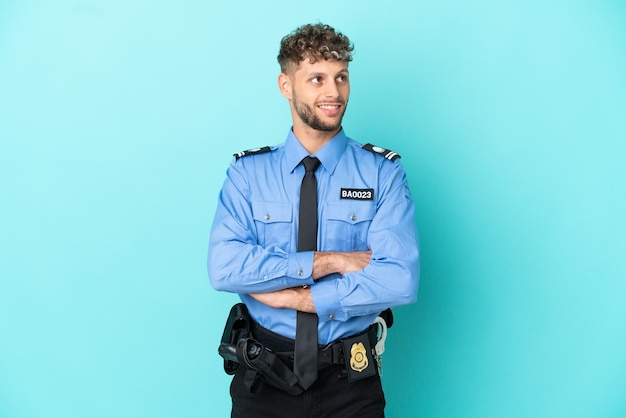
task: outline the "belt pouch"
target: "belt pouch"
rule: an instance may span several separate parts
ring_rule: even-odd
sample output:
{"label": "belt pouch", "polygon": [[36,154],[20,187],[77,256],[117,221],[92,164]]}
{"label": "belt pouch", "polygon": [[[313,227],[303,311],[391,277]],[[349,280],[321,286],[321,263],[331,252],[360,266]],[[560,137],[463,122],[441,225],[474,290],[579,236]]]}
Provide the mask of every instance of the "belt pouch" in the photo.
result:
{"label": "belt pouch", "polygon": [[232,307],[227,320],[218,352],[224,357],[224,369],[227,374],[231,375],[235,373],[239,365],[235,360],[234,362],[231,356],[223,355],[229,351],[224,349],[224,347],[230,347],[234,348],[240,340],[248,337],[250,333],[250,329],[251,319],[246,305],[242,303],[237,303]]}
{"label": "belt pouch", "polygon": [[[300,395],[303,391],[302,387],[298,384],[298,380],[294,373],[274,354],[265,349],[261,344],[251,338],[247,338],[240,341],[237,346],[237,357],[240,363],[245,365],[251,370],[256,371],[262,378],[263,382],[267,383],[274,387],[282,390],[291,395]],[[259,384],[252,374],[248,373],[246,380],[250,391],[254,393],[260,390]]]}
{"label": "belt pouch", "polygon": [[372,351],[367,332],[357,336],[348,338],[341,340],[347,373],[349,381],[356,381],[373,376],[378,372],[373,358]]}

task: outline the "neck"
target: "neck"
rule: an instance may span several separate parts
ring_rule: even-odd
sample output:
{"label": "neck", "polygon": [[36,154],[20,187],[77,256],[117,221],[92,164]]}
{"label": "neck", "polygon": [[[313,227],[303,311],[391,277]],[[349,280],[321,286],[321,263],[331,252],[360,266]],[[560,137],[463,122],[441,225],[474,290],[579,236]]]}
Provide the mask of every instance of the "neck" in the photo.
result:
{"label": "neck", "polygon": [[314,129],[308,126],[296,126],[294,123],[293,132],[296,137],[309,154],[314,154],[333,138],[341,129],[341,127],[333,131],[322,131]]}

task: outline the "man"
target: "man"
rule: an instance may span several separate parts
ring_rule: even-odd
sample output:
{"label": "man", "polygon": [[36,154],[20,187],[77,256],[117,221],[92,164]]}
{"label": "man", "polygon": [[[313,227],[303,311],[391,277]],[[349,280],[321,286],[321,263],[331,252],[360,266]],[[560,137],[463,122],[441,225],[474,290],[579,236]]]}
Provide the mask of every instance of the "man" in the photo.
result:
{"label": "man", "polygon": [[[362,146],[346,136],[341,125],[350,94],[349,65],[353,48],[347,37],[324,24],[303,25],[282,39],[278,60],[281,68],[278,83],[279,91],[289,102],[293,124],[284,144],[238,153],[230,166],[219,199],[209,245],[208,269],[211,283],[218,290],[237,293],[251,315],[252,328],[249,343],[264,349],[239,348],[237,369],[231,387],[233,417],[383,417],[385,401],[375,359],[376,331],[372,340],[372,323],[389,307],[415,302],[419,272],[418,240],[414,220],[414,205],[397,154],[371,145]],[[280,358],[280,364],[257,371],[250,363],[260,352]],[[288,391],[264,372],[273,369],[290,382]],[[302,238],[305,230],[313,229],[313,238]],[[299,245],[302,239],[313,241],[310,247]],[[304,348],[311,338],[314,348]]]}

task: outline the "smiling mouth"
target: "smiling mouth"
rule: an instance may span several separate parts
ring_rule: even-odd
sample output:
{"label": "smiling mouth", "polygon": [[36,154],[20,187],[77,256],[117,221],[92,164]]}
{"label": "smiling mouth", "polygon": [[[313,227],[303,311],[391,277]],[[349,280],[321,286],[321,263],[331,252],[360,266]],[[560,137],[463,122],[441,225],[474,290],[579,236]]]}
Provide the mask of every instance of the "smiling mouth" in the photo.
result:
{"label": "smiling mouth", "polygon": [[316,106],[326,114],[332,116],[338,114],[342,105],[343,104],[319,104],[321,105]]}

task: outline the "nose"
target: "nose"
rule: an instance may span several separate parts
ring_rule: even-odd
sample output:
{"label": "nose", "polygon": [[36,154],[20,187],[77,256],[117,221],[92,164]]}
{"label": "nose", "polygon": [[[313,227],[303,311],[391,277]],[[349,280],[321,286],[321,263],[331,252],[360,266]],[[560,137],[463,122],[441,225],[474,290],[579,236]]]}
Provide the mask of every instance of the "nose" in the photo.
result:
{"label": "nose", "polygon": [[335,99],[339,97],[339,89],[337,85],[336,81],[333,80],[325,85],[326,88],[324,93],[327,98],[330,98]]}

